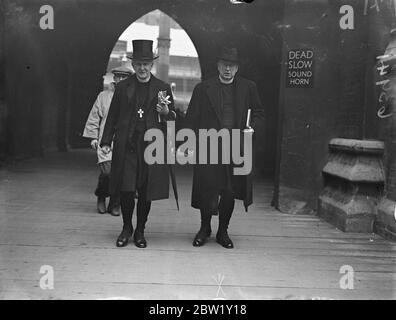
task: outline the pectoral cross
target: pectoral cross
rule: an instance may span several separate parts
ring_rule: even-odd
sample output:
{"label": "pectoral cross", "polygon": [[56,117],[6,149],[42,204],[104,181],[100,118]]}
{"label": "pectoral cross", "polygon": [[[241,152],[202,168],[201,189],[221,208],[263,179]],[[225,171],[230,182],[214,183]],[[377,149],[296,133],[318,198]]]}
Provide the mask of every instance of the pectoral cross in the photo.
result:
{"label": "pectoral cross", "polygon": [[144,111],[140,108],[139,109],[137,112],[139,114],[139,118],[143,118]]}

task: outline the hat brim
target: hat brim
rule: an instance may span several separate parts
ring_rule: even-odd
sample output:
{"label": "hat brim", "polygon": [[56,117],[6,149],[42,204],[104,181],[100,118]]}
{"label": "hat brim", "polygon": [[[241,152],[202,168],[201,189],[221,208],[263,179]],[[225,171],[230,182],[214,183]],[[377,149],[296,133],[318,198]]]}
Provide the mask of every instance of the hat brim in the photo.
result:
{"label": "hat brim", "polygon": [[218,56],[217,59],[217,61],[223,60],[222,61],[230,62],[238,64],[240,63],[240,60],[231,59],[223,57]]}
{"label": "hat brim", "polygon": [[131,56],[127,56],[128,59],[133,60],[151,61],[155,60],[160,56],[146,57],[134,57],[132,54]]}
{"label": "hat brim", "polygon": [[114,72],[115,71],[111,72],[114,74],[112,75],[116,75],[127,76],[132,75],[132,72],[120,72],[116,71]]}

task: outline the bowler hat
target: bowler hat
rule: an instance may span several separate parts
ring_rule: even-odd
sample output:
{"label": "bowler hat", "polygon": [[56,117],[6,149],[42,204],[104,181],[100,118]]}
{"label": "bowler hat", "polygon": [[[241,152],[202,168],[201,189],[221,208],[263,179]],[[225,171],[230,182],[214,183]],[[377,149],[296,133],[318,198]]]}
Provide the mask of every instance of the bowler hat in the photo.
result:
{"label": "bowler hat", "polygon": [[135,60],[146,60],[150,61],[155,59],[159,56],[155,56],[152,49],[153,45],[153,41],[151,40],[133,40],[132,43],[133,47],[133,51],[132,56],[126,56],[130,59]]}
{"label": "bowler hat", "polygon": [[222,60],[230,62],[239,63],[239,61],[238,52],[236,48],[232,47],[222,47],[220,52],[217,57],[218,60]]}
{"label": "bowler hat", "polygon": [[123,66],[118,67],[114,68],[110,71],[115,75],[119,74],[120,75],[124,75],[128,76],[132,74],[133,73],[131,69],[127,67]]}

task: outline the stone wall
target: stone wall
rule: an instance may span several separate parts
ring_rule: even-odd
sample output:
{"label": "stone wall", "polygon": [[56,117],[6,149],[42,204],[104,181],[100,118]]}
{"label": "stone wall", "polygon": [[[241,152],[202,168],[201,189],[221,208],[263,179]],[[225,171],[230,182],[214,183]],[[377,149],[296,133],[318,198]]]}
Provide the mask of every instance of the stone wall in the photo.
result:
{"label": "stone wall", "polygon": [[219,45],[233,43],[239,48],[242,59],[240,74],[253,80],[257,83],[261,97],[268,111],[268,120],[265,128],[258,132],[260,142],[257,147],[260,169],[272,172],[275,164],[276,131],[280,65],[281,35],[278,25],[283,13],[283,0],[257,1],[248,5],[234,5],[225,0],[186,1],[182,0],[122,0],[112,1],[96,0],[88,1],[78,0],[74,1],[50,0],[44,4],[53,6],[55,13],[55,30],[43,30],[39,28],[41,0],[5,0],[7,33],[6,40],[7,47],[6,64],[7,83],[11,89],[7,90],[8,103],[12,106],[8,121],[10,129],[7,135],[10,145],[7,156],[18,157],[40,155],[44,151],[55,146],[64,151],[68,145],[75,147],[86,146],[88,142],[80,137],[87,115],[102,85],[102,76],[105,72],[110,53],[120,34],[138,18],[155,9],[160,9],[171,17],[184,28],[192,40],[199,55],[203,79],[216,74],[216,55]]}
{"label": "stone wall", "polygon": [[383,195],[385,178],[383,163],[384,143],[380,141],[375,141],[347,139],[342,139],[338,138],[330,140],[329,147],[330,152],[329,160],[323,170],[324,182],[324,188],[319,196],[318,209],[318,215],[336,226],[343,231],[348,232],[357,232],[372,233],[374,230],[374,222],[376,218],[376,209]]}
{"label": "stone wall", "polygon": [[[276,188],[279,192],[279,198],[275,194],[274,203],[281,211],[291,213],[316,212],[318,197],[324,186],[322,171],[328,160],[328,143],[332,138],[363,139],[367,138],[383,140],[387,133],[382,127],[384,123],[376,116],[378,105],[375,85],[376,57],[384,52],[394,20],[394,11],[390,1],[382,1],[378,8],[368,6],[366,1],[353,0],[345,1],[318,1],[302,0],[293,2],[286,2],[283,25],[290,26],[284,29],[283,64],[280,93],[280,108],[278,142],[278,162]],[[285,61],[288,50],[297,48],[314,48],[315,54],[314,88],[288,88],[283,84],[287,68]],[[340,10],[341,5],[351,5],[354,9],[354,30],[341,30],[339,22],[341,17]]]}
{"label": "stone wall", "polygon": [[[283,212],[292,213],[311,213],[315,209],[318,193],[322,186],[321,171],[327,160],[327,143],[333,136],[336,130],[335,118],[339,97],[337,78],[338,69],[337,64],[339,43],[338,8],[324,1],[291,1],[286,4],[283,24],[284,28],[284,42],[282,55],[283,67],[281,75],[280,104],[279,109],[278,154],[276,190],[280,192],[278,197],[275,191],[274,205]],[[290,49],[312,48],[314,52],[314,71],[312,88],[290,88],[286,87],[287,69],[287,56]]]}

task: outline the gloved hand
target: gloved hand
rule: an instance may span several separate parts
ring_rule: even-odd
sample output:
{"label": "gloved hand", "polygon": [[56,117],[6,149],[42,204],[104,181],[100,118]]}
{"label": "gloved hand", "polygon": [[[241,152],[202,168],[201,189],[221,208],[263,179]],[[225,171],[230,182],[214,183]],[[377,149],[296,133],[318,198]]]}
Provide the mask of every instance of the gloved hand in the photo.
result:
{"label": "gloved hand", "polygon": [[91,139],[91,146],[95,151],[97,149],[98,145],[98,140],[97,139],[93,139],[92,141]]}
{"label": "gloved hand", "polygon": [[101,150],[102,150],[104,154],[106,154],[110,153],[111,149],[111,147],[107,145],[104,145]]}

